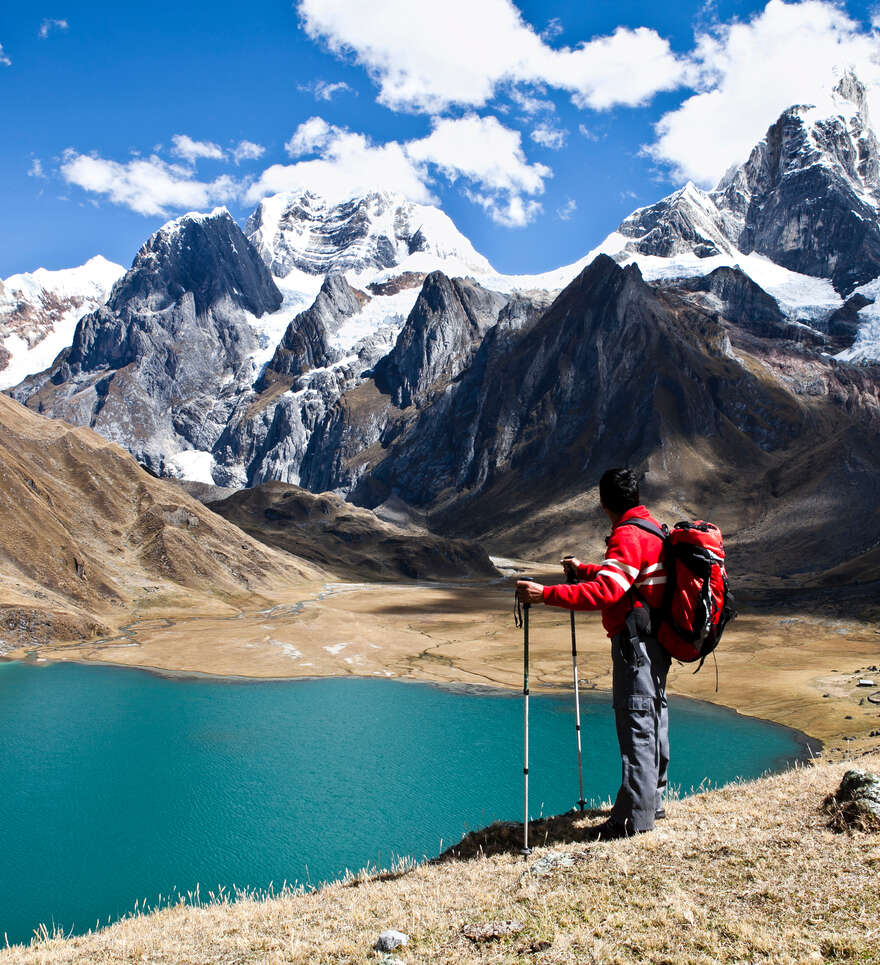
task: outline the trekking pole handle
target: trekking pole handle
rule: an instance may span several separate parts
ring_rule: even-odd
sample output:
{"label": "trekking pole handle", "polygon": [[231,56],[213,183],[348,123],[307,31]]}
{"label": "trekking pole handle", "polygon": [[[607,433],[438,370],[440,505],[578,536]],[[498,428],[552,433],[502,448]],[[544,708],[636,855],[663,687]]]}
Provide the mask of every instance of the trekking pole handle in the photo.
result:
{"label": "trekking pole handle", "polygon": [[[565,568],[566,577],[566,581],[569,585],[577,582],[577,578],[576,575],[571,568]],[[571,555],[568,555],[563,558],[563,562],[575,558]]]}

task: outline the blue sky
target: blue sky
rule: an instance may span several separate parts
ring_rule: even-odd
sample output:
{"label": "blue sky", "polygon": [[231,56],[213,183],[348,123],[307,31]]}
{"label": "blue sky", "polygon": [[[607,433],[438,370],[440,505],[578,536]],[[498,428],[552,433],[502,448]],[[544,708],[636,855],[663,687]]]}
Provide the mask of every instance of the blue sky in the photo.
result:
{"label": "blue sky", "polygon": [[223,202],[242,223],[261,194],[308,183],[332,195],[361,186],[357,178],[439,204],[500,271],[542,271],[573,261],[599,242],[632,208],[655,200],[691,178],[710,187],[730,163],[741,160],[784,106],[825,97],[838,68],[854,66],[873,94],[880,84],[880,41],[868,5],[818,2],[607,3],[446,0],[442,3],[395,0],[288,0],[131,4],[6,0],[0,13],[0,278],[19,271],[75,266],[98,252],[127,266],[147,236],[171,216]]}

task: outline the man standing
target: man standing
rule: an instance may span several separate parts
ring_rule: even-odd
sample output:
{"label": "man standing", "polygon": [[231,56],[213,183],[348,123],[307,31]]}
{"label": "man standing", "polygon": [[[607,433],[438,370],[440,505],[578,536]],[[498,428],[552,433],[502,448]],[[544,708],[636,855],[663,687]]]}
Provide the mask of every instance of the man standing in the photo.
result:
{"label": "man standing", "polygon": [[582,564],[575,556],[562,559],[563,569],[577,578],[577,583],[547,586],[525,580],[517,582],[517,593],[522,603],[541,603],[573,610],[601,610],[604,627],[612,641],[613,681],[613,704],[622,764],[622,781],[609,819],[594,830],[602,839],[617,838],[653,829],[655,819],[665,817],[664,802],[669,757],[666,679],[672,658],[651,634],[650,608],[660,606],[667,577],[661,560],[662,530],[640,502],[638,481],[632,470],[619,468],[606,470],[599,483],[600,503],[612,525],[604,560],[598,564]]}

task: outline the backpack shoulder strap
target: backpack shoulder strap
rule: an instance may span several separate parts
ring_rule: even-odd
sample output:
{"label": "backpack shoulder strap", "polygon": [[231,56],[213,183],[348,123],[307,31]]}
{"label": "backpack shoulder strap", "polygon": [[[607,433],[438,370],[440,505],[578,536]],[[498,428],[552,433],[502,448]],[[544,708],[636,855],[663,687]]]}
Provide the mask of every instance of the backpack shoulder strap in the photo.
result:
{"label": "backpack shoulder strap", "polygon": [[648,520],[637,518],[631,518],[618,524],[618,526],[633,526],[651,534],[662,540],[666,540],[668,533],[661,527]]}
{"label": "backpack shoulder strap", "polygon": [[[648,520],[637,518],[631,518],[618,524],[618,526],[633,526],[659,538],[664,544],[668,536],[668,531],[665,527],[661,527]],[[656,634],[659,621],[659,610],[650,606],[647,600],[634,583],[628,592],[634,608],[636,600],[651,613],[651,625],[652,633]]]}

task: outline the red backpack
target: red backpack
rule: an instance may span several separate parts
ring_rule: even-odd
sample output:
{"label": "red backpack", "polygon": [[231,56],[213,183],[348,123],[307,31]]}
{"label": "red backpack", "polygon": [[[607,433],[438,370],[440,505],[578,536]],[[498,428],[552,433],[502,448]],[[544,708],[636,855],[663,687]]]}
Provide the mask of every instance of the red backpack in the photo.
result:
{"label": "red backpack", "polygon": [[[642,519],[629,519],[620,525],[633,525],[655,535],[663,541],[662,559],[668,580],[660,607],[651,610],[652,631],[659,643],[675,658],[683,662],[703,661],[717,647],[725,627],[735,615],[725,567],[725,555],[721,532],[714,524],[702,521],[676,523],[671,532]],[[643,598],[634,587],[631,592],[647,606]]]}

